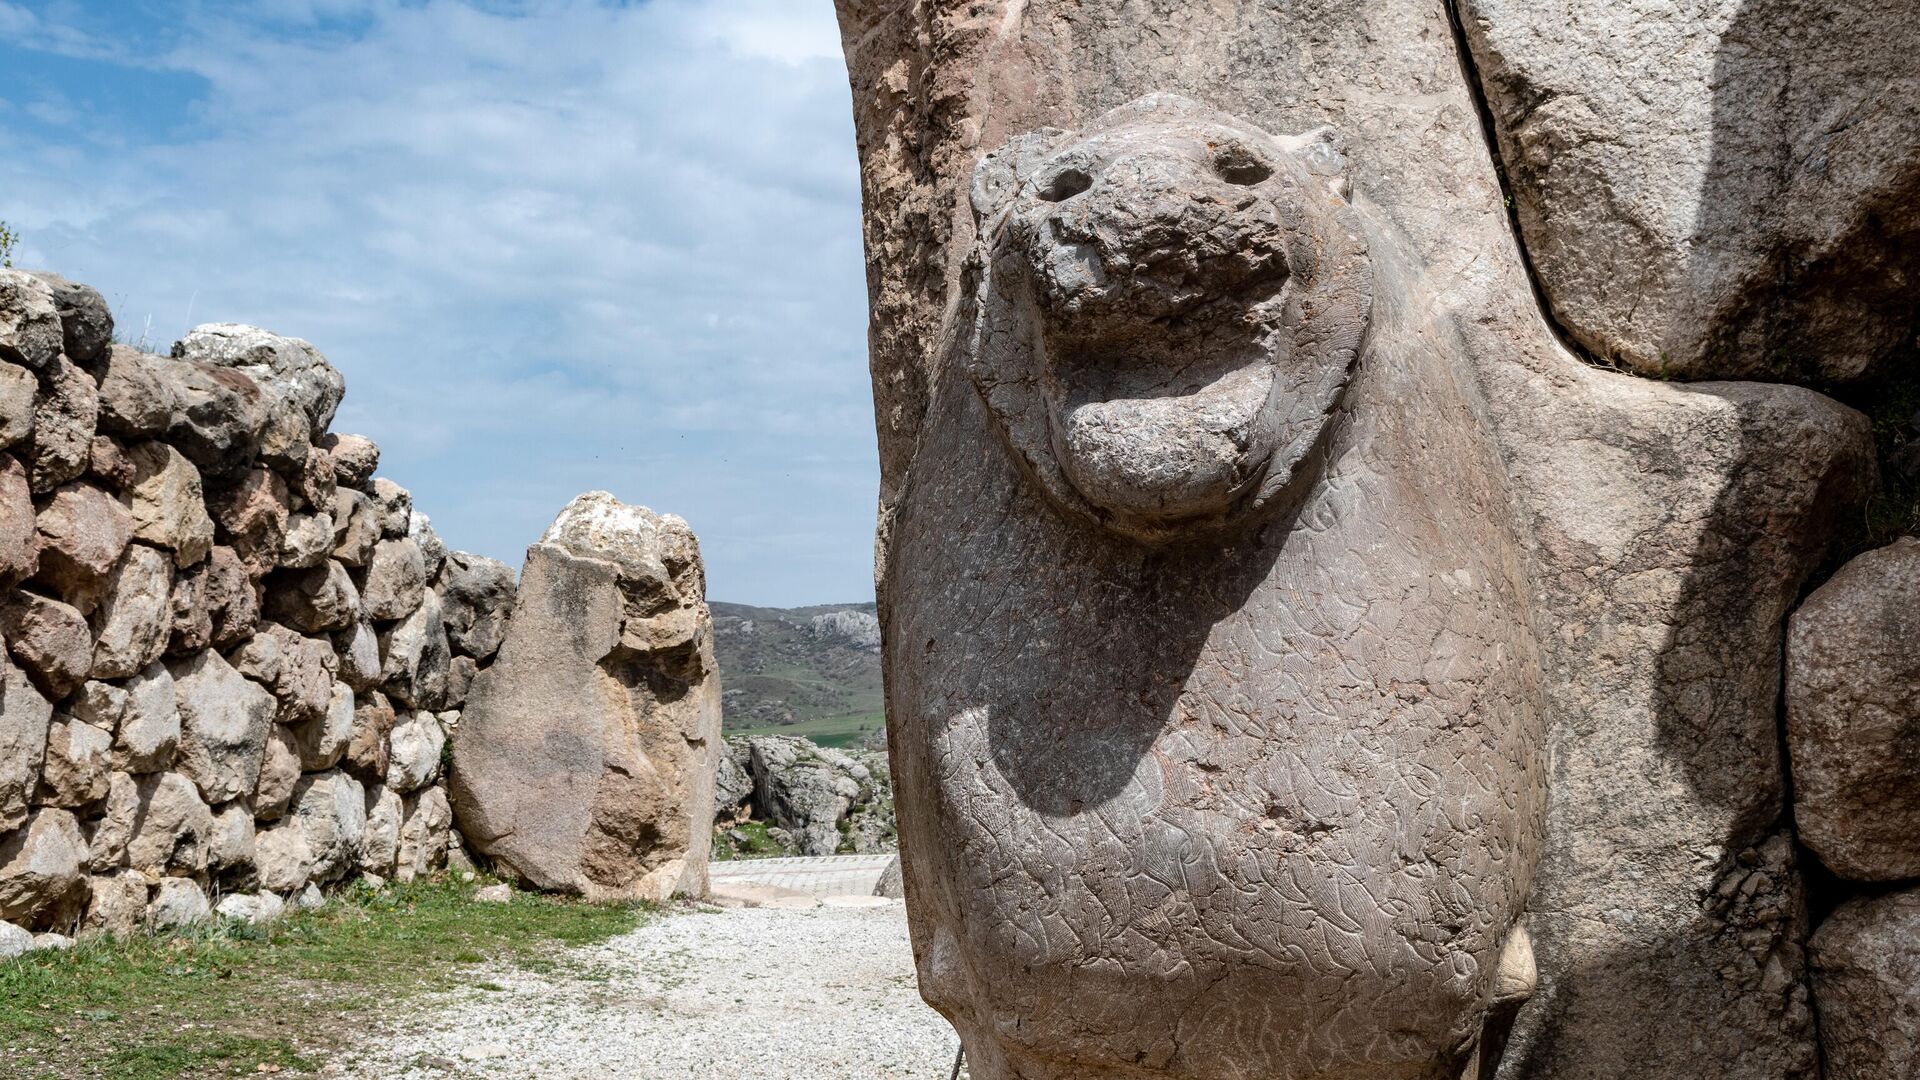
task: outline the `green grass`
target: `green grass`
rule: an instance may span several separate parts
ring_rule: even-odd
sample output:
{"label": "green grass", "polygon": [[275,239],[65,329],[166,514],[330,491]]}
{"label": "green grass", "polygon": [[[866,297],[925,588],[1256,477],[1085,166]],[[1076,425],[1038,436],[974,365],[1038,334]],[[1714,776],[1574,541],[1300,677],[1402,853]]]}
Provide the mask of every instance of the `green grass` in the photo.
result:
{"label": "green grass", "polygon": [[728,736],[739,737],[754,735],[793,735],[806,737],[818,745],[839,748],[859,745],[866,736],[884,727],[884,714],[870,712],[820,718],[787,725],[775,725],[728,731]]}
{"label": "green grass", "polygon": [[[764,821],[747,821],[722,829],[716,829],[712,853],[713,861],[731,861],[747,859],[779,857],[794,854],[768,835],[769,824]],[[728,833],[736,833],[746,838],[744,844],[734,841]]]}
{"label": "green grass", "polygon": [[595,905],[516,892],[511,904],[474,903],[469,897],[484,880],[462,884],[442,878],[370,891],[356,888],[334,898],[322,909],[263,926],[213,922],[179,934],[127,939],[93,938],[62,952],[38,952],[0,964],[0,1074],[21,1080],[140,1080],[237,1076],[276,1066],[284,1077],[310,1073],[333,1047],[346,1044],[374,1014],[389,1015],[395,999],[478,984],[470,965],[502,960],[533,968],[553,966],[562,947],[590,944],[633,929],[648,916],[643,905]]}

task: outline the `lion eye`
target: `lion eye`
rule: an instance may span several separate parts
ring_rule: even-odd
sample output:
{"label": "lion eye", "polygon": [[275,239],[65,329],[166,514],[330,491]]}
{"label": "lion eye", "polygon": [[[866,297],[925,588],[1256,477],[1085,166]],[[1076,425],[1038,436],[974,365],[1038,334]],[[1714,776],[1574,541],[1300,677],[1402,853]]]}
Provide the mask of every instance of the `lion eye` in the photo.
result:
{"label": "lion eye", "polygon": [[1274,169],[1247,147],[1236,142],[1214,148],[1214,166],[1217,174],[1230,183],[1245,186],[1261,183],[1273,175]]}
{"label": "lion eye", "polygon": [[1091,187],[1092,179],[1085,171],[1077,168],[1066,168],[1057,174],[1039,190],[1038,194],[1041,199],[1051,202],[1064,201],[1084,192]]}

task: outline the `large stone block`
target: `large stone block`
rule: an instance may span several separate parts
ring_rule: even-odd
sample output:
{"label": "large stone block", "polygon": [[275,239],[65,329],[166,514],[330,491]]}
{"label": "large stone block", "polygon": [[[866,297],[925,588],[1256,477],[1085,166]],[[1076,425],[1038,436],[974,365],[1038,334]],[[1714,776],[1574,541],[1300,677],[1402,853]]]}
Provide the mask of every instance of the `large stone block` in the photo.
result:
{"label": "large stone block", "polygon": [[126,439],[146,439],[164,435],[173,424],[182,404],[176,385],[170,377],[171,362],[124,345],[112,345],[104,364],[95,368],[99,375],[99,430]]}
{"label": "large stone block", "polygon": [[25,822],[39,781],[53,706],[18,667],[0,654],[0,832],[11,830]]}
{"label": "large stone block", "polygon": [[35,509],[25,469],[10,455],[0,454],[0,587],[6,587],[35,573],[38,565],[38,541]]}
{"label": "large stone block", "polygon": [[211,650],[169,665],[182,722],[178,770],[195,782],[206,801],[216,804],[253,793],[258,782],[267,738],[277,707],[274,695],[244,677],[216,652]]}
{"label": "large stone block", "polygon": [[186,457],[162,442],[145,442],[130,448],[129,455],[133,468],[133,479],[124,496],[132,518],[134,537],[172,552],[177,565],[184,568],[196,565],[209,554],[215,533],[213,521],[207,512],[200,474]]}
{"label": "large stone block", "polygon": [[209,480],[223,480],[241,475],[255,459],[267,419],[267,406],[259,386],[243,372],[205,363],[176,360],[161,362],[156,369],[170,386],[176,405],[170,414],[165,440],[180,450]]}
{"label": "large stone block", "polygon": [[77,809],[106,797],[108,793],[113,737],[111,732],[70,717],[62,717],[54,721],[48,729],[47,744],[36,801],[40,805]]}
{"label": "large stone block", "polygon": [[1800,839],[1830,868],[1845,877],[1875,881],[1920,877],[1920,644],[1920,539],[1908,538],[1852,559],[1800,606],[1791,619],[1787,643],[1787,743],[1793,764],[1795,821]]}
{"label": "large stone block", "polygon": [[95,641],[90,676],[102,679],[124,678],[137,674],[165,655],[173,627],[173,562],[166,553],[137,543],[127,548],[107,585],[105,599],[93,618]]}
{"label": "large stone block", "polygon": [[91,378],[63,356],[58,356],[39,373],[39,389],[35,399],[32,435],[17,453],[27,467],[30,485],[35,494],[44,494],[80,477],[88,468],[98,415],[98,393]]}
{"label": "large stone block", "polygon": [[43,281],[24,271],[0,267],[0,358],[38,371],[52,363],[59,354],[63,343],[63,332],[58,309],[51,288]]}
{"label": "large stone block", "polygon": [[35,927],[49,925],[62,916],[79,914],[85,901],[87,847],[76,818],[66,810],[49,808],[35,811],[22,828],[0,837],[0,919]]}
{"label": "large stone block", "polygon": [[63,698],[85,680],[92,663],[93,639],[86,618],[72,606],[32,593],[18,591],[0,599],[0,633],[16,661],[32,676],[38,686],[55,700]]}
{"label": "large stone block", "polygon": [[174,357],[244,372],[266,392],[293,403],[307,422],[307,438],[317,437],[327,429],[345,392],[344,379],[310,343],[241,324],[223,323],[196,326],[172,347]]}
{"label": "large stone block", "polygon": [[328,451],[334,470],[337,483],[343,488],[362,489],[372,478],[377,469],[379,461],[379,449],[373,441],[363,436],[351,434],[329,434],[316,439],[317,445]]}
{"label": "large stone block", "polygon": [[49,287],[62,328],[63,350],[68,357],[79,363],[89,363],[105,355],[113,336],[114,323],[104,298],[92,287],[72,282],[57,274],[44,271],[29,271]]}
{"label": "large stone block", "polygon": [[268,577],[264,584],[265,601],[262,610],[267,617],[309,633],[323,633],[351,628],[361,617],[360,596],[346,568],[337,561],[329,559],[322,564],[306,569],[280,571]]}
{"label": "large stone block", "polygon": [[35,517],[39,558],[36,580],[84,612],[90,612],[106,591],[107,583],[133,535],[133,520],[124,507],[109,493],[91,484],[73,483],[60,487]]}
{"label": "large stone block", "polygon": [[464,552],[451,552],[436,583],[442,606],[443,619],[451,646],[457,653],[482,661],[492,658],[504,638],[514,607],[516,580],[513,569],[500,561]]}
{"label": "large stone block", "polygon": [[439,776],[442,753],[447,739],[435,714],[422,710],[406,712],[399,717],[389,736],[390,757],[386,781],[388,787],[400,794],[410,793],[431,783]]}
{"label": "large stone block", "polygon": [[528,554],[520,601],[498,658],[475,682],[454,745],[453,792],[464,835],[500,867],[542,887],[598,897],[651,897],[704,892],[719,728],[719,697],[697,545],[683,522],[594,493],[575,499]]}
{"label": "large stone block", "polygon": [[312,881],[325,882],[340,878],[357,868],[363,853],[367,821],[366,788],[347,773],[338,770],[307,775],[299,781],[293,797],[292,812],[302,827],[308,848],[312,854]]}
{"label": "large stone block", "polygon": [[451,657],[438,599],[433,593],[425,593],[411,614],[378,634],[382,666],[382,688],[392,697],[410,708],[439,709],[445,702],[447,673]]}
{"label": "large stone block", "polygon": [[452,815],[445,788],[434,786],[405,797],[395,873],[396,881],[409,881],[425,876],[445,866],[451,838]]}
{"label": "large stone block", "polygon": [[33,401],[37,388],[37,380],[32,371],[18,365],[0,360],[0,450],[7,450],[26,441],[31,436],[33,420]]}
{"label": "large stone block", "polygon": [[417,608],[424,594],[427,580],[421,551],[414,541],[405,537],[380,541],[376,544],[366,569],[361,598],[367,617],[376,621],[404,619]]}
{"label": "large stone block", "polygon": [[290,494],[278,474],[263,468],[252,468],[232,483],[210,493],[208,500],[220,542],[231,547],[247,568],[249,576],[258,579],[279,565],[290,512]]}

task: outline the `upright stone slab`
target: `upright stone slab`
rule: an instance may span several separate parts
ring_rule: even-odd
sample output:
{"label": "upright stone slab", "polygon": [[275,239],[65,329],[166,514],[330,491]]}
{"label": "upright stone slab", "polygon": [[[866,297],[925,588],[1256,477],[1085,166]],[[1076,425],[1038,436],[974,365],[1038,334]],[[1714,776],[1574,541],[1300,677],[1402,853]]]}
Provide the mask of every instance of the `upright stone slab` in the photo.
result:
{"label": "upright stone slab", "polygon": [[451,793],[462,834],[499,867],[541,887],[598,898],[651,898],[705,893],[714,778],[720,739],[719,691],[697,542],[682,520],[620,503],[602,491],[574,499],[527,555],[513,620],[495,663],[475,681],[455,739]]}

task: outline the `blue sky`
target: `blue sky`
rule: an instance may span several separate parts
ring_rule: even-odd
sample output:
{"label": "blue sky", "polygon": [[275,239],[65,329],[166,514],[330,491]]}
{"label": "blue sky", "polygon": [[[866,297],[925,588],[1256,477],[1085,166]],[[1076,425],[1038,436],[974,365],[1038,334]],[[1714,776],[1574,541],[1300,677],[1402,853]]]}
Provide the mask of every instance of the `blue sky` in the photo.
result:
{"label": "blue sky", "polygon": [[23,235],[15,264],[49,268],[102,290],[124,335],[163,351],[191,324],[242,321],[313,341],[347,377],[348,396],[334,429],[368,434],[383,447],[382,472],[408,488],[450,545],[515,562],[570,496],[594,488],[688,518],[701,537],[713,599],[783,605],[869,599],[877,464],[866,367],[858,186],[848,95],[830,0],[665,0],[625,4],[587,0],[259,0],[0,1],[0,216]]}

